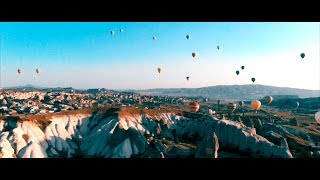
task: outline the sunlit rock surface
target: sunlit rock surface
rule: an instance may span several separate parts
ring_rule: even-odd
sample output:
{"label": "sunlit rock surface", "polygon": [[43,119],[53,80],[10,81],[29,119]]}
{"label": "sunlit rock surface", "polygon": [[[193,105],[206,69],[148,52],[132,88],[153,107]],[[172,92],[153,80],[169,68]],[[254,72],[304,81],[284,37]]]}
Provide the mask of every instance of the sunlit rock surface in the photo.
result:
{"label": "sunlit rock surface", "polygon": [[[128,115],[124,116],[99,114],[92,115],[88,114],[62,115],[52,116],[48,125],[42,130],[35,121],[25,121],[19,122],[0,120],[0,156],[12,158],[15,157],[22,158],[73,157],[90,157],[113,158],[148,157],[162,158],[169,157],[210,157],[215,158],[219,157],[218,150],[222,148],[228,148],[254,156],[261,157],[276,157],[291,158],[292,156],[290,151],[286,145],[279,146],[272,143],[265,138],[257,134],[255,129],[244,125],[238,122],[227,120],[219,120],[211,116],[201,115],[204,117],[185,117],[170,113],[158,113],[157,115],[139,114]],[[186,146],[181,144],[173,144],[174,137],[173,130],[179,139],[188,139],[196,145],[197,149],[193,150]],[[151,144],[147,138],[154,138],[159,139]]]}

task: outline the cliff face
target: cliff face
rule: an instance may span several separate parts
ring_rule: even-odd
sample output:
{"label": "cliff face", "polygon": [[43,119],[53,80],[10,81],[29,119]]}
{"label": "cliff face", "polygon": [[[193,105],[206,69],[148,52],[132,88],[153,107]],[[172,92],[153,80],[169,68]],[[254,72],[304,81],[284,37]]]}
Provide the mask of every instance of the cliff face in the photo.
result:
{"label": "cliff face", "polygon": [[[160,113],[156,115],[140,114],[123,116],[100,114],[93,115],[89,114],[63,115],[55,116],[51,117],[51,122],[43,130],[39,128],[37,121],[26,121],[0,120],[0,156],[12,158],[14,157],[23,158],[71,157],[94,157],[117,158],[127,158],[135,156],[144,157],[151,153],[150,147],[154,145],[148,139],[150,136],[169,139],[174,139],[176,135],[180,139],[197,137],[194,143],[202,146],[209,139],[215,139],[215,142],[208,142],[215,145],[217,152],[217,147],[224,147],[236,149],[237,151],[247,153],[254,156],[269,157],[283,157],[287,158],[292,156],[287,147],[282,147],[275,145],[264,138],[256,134],[254,129],[246,127],[240,123],[226,120],[219,120],[207,115],[201,119],[184,117],[171,113]],[[162,157],[167,155],[163,144],[160,141],[155,144],[156,149],[161,149],[157,152],[153,152],[154,157]],[[214,157],[220,156],[215,153]]]}
{"label": "cliff face", "polygon": [[246,127],[244,125],[237,122],[225,120],[214,121],[214,128],[220,143],[221,141],[221,146],[229,147],[230,148],[237,149],[242,152],[251,154],[255,156],[262,157],[273,157],[292,158],[292,155],[288,148],[284,146],[278,146],[270,142],[265,138],[259,135],[257,135],[255,129]]}

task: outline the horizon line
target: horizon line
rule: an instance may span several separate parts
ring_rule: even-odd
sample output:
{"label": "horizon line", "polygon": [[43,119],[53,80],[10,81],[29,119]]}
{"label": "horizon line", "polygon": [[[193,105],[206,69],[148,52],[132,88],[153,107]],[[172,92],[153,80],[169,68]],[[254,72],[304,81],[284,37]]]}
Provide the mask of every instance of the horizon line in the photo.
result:
{"label": "horizon line", "polygon": [[[130,88],[107,88],[103,87],[85,88],[75,88],[70,86],[60,87],[62,86],[52,87],[45,87],[37,86],[30,84],[26,84],[28,85],[22,85],[7,87],[2,87],[2,89],[22,88],[31,87],[31,88],[46,89],[62,88],[62,89],[66,88],[70,88],[78,90],[100,89],[104,89],[118,91],[143,91],[159,89],[198,89],[211,87],[226,86],[246,86],[253,85],[265,86],[281,88],[287,88],[303,90],[316,91],[320,91],[320,89],[307,89],[292,87],[285,87],[269,85],[259,84],[244,84],[238,85],[240,84],[224,85],[213,85],[209,86],[193,87],[184,87],[178,88],[180,87],[159,88],[148,88],[144,89]],[[1,86],[0,88],[1,90]]]}

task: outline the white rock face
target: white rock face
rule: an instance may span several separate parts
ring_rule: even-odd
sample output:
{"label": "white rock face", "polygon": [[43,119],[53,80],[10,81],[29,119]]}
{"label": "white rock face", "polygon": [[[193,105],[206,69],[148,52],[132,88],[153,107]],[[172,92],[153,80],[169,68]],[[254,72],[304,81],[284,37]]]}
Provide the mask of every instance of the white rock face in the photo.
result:
{"label": "white rock face", "polygon": [[7,138],[9,134],[8,132],[4,132],[0,134],[0,157],[3,158],[12,158],[16,157],[14,155],[14,150],[11,145],[9,141],[8,142]]}
{"label": "white rock face", "polygon": [[[21,123],[7,122],[0,120],[0,156],[5,157],[38,158],[53,157],[73,157],[79,155],[87,157],[128,158],[138,154],[143,154],[149,145],[143,134],[159,134],[163,137],[173,140],[172,129],[175,129],[178,137],[184,136],[191,138],[197,137],[201,139],[207,137],[210,132],[212,137],[213,133],[217,136],[213,139],[220,144],[210,144],[209,146],[213,151],[212,156],[217,157],[218,146],[235,148],[243,152],[248,152],[253,155],[265,157],[293,157],[287,147],[276,146],[263,137],[256,134],[254,129],[246,127],[241,123],[225,120],[219,120],[211,117],[207,120],[190,119],[169,113],[162,113],[155,117],[151,117],[147,115],[140,115],[128,116],[123,118],[113,117],[104,117],[104,115],[95,115],[85,114],[62,116],[54,116],[51,120],[51,122],[43,131],[34,123],[30,121],[25,121]],[[2,133],[6,126],[10,126],[11,130]]]}
{"label": "white rock face", "polygon": [[203,138],[201,142],[197,145],[197,149],[195,153],[195,158],[218,158],[218,154],[219,144],[218,139],[216,135],[216,134],[211,131],[211,132],[207,134],[207,137]]}
{"label": "white rock face", "polygon": [[0,119],[0,133],[3,131],[5,123],[5,121]]}
{"label": "white rock face", "polygon": [[37,143],[33,143],[33,141],[31,141],[22,149],[21,150],[18,155],[19,158],[46,158],[48,157],[46,152],[45,151],[43,147],[42,147]]}
{"label": "white rock face", "polygon": [[213,123],[214,129],[220,142],[222,146],[235,147],[244,152],[249,152],[255,155],[266,157],[274,157],[291,158],[293,157],[287,147],[282,147],[275,145],[267,140],[267,139],[252,132],[252,128],[243,128],[241,124],[237,122],[225,120],[214,120]]}

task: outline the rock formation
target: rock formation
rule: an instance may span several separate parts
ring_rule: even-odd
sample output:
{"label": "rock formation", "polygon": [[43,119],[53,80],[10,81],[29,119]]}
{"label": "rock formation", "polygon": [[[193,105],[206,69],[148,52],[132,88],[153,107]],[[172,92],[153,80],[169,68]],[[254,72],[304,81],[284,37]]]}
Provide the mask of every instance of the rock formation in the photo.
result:
{"label": "rock formation", "polygon": [[[151,116],[147,114],[119,116],[115,115],[97,114],[56,115],[51,117],[50,122],[43,130],[39,128],[37,121],[24,121],[0,120],[0,153],[2,157],[40,158],[53,157],[75,157],[79,156],[88,157],[122,158],[139,157],[157,157],[161,158],[172,155],[172,148],[169,153],[166,149],[170,146],[163,144],[163,138],[172,140],[171,146],[182,157],[192,156],[193,150],[181,144],[174,144],[173,140],[182,139],[186,138],[193,141],[197,146],[195,153],[195,157],[205,157],[218,158],[218,148],[225,147],[235,149],[240,152],[247,153],[253,156],[264,157],[277,157],[290,158],[292,156],[287,146],[273,144],[265,138],[255,133],[255,129],[245,126],[238,122],[227,120],[220,120],[211,116],[199,115],[193,118],[180,116],[172,113],[159,113]],[[154,139],[151,144],[145,135],[152,137]],[[185,149],[182,152],[179,148]]]}

